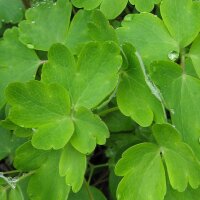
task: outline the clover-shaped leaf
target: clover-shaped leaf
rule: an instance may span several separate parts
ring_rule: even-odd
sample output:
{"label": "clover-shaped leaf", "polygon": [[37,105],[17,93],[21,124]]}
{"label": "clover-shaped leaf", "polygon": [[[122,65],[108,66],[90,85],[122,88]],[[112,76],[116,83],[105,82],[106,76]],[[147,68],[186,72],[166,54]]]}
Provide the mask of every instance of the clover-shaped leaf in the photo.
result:
{"label": "clover-shaped leaf", "polygon": [[[131,44],[126,44],[122,46],[126,59],[126,67],[123,72],[121,76],[121,80],[118,88],[117,97],[117,102],[120,109],[124,115],[129,116],[139,124],[142,126],[148,126],[152,123],[153,119],[159,123],[165,122],[164,109],[161,102],[160,97],[155,95],[151,89],[154,85],[148,85],[151,84],[147,77],[145,69],[141,59],[139,55],[135,50]],[[154,88],[155,93],[157,88]]]}
{"label": "clover-shaped leaf", "polygon": [[[155,199],[159,200],[163,200],[166,192],[166,181],[165,172],[168,174],[170,183],[173,188],[179,191],[184,191],[189,183],[192,188],[197,188],[200,183],[200,166],[190,147],[186,144],[181,141],[181,137],[179,133],[171,125],[167,124],[155,124],[152,129],[157,144],[149,143],[142,143],[134,146],[130,148],[123,153],[122,157],[117,164],[115,170],[117,175],[124,176],[118,187],[117,192],[118,199],[126,200],[133,198],[144,200],[148,199],[151,200]],[[164,169],[164,165],[166,165],[166,172]]]}
{"label": "clover-shaped leaf", "polygon": [[51,2],[47,2],[39,5],[30,9],[26,12],[26,20],[22,21],[19,25],[20,35],[20,40],[30,48],[33,48],[39,50],[48,50],[51,45],[55,43],[65,43],[70,20],[71,12],[71,5],[68,1],[64,0],[59,0],[55,3]]}
{"label": "clover-shaped leaf", "polygon": [[48,85],[38,81],[32,81],[25,84],[21,83],[13,83],[8,87],[6,92],[9,104],[13,105],[9,114],[9,118],[15,123],[23,127],[30,128],[35,128],[35,133],[33,134],[32,141],[33,146],[40,149],[52,149],[50,148],[58,149],[64,147],[71,137],[73,133],[74,129],[73,123],[70,117],[70,110],[71,106],[68,92],[64,88],[57,84]]}

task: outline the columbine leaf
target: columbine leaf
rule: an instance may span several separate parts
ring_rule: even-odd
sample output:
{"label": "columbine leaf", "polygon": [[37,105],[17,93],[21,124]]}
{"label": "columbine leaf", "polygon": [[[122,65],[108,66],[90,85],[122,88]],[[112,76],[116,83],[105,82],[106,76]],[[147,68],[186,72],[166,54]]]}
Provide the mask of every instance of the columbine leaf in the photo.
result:
{"label": "columbine leaf", "polygon": [[200,30],[199,17],[200,19],[200,2],[195,2],[191,0],[181,0],[183,1],[177,0],[163,0],[160,7],[163,20],[169,31],[179,44],[181,48],[182,48],[190,44],[195,38],[198,34]]}
{"label": "columbine leaf", "polygon": [[[67,85],[69,91],[72,98],[73,107],[76,109],[80,106],[83,106],[90,109],[96,106],[106,97],[110,94],[117,84],[118,78],[118,71],[121,65],[121,58],[119,54],[119,49],[115,43],[111,42],[91,42],[84,47],[79,56],[76,66],[73,66],[75,61],[70,53],[64,46],[60,45],[54,45],[50,50],[49,57],[50,63],[45,66],[42,77],[47,81],[52,82],[56,81],[55,78],[50,77],[61,77],[60,84],[62,81],[64,88]],[[59,52],[67,56],[60,59]]]}
{"label": "columbine leaf", "polygon": [[[85,10],[79,10],[75,16],[74,17],[70,25],[69,29],[66,43],[68,48],[75,54],[78,54],[84,45],[84,44],[89,42],[92,41],[113,41],[118,42],[115,30],[112,27],[101,12],[98,10],[87,11]],[[78,30],[82,30],[81,32]],[[79,34],[76,33],[78,32]]]}
{"label": "columbine leaf", "polygon": [[154,118],[159,124],[165,121],[164,113],[164,109],[162,106],[161,99],[159,100],[153,93],[149,87],[148,83],[150,83],[147,76],[145,72],[145,69],[142,62],[140,64],[137,54],[132,46],[128,44],[123,46],[123,52],[125,53],[127,64],[127,68],[123,71],[117,94],[117,102],[120,109],[124,115],[129,116],[139,124],[142,126],[149,126],[152,122]]}
{"label": "columbine leaf", "polygon": [[200,76],[200,34],[193,43],[190,50],[189,55],[191,59],[195,69],[195,70],[199,78]]}
{"label": "columbine leaf", "polygon": [[70,141],[73,147],[82,153],[85,154],[91,153],[95,148],[97,143],[101,145],[105,144],[106,140],[109,136],[109,132],[106,126],[97,115],[94,115],[90,110],[83,108],[79,108],[77,112],[75,113],[74,114],[73,119],[74,123],[75,131]]}
{"label": "columbine leaf", "polygon": [[84,178],[84,176],[86,168],[86,156],[75,149],[69,144],[63,149],[61,156],[59,164],[59,171],[61,176],[65,176],[65,178],[66,184],[72,186],[73,193],[79,191],[82,186]]}
{"label": "columbine leaf", "polygon": [[26,170],[24,171],[33,170],[39,168],[44,162],[46,160],[47,156],[48,155],[46,151],[36,149],[32,146],[30,141],[25,143],[18,148],[15,153],[14,164],[15,168],[17,169]]}
{"label": "columbine leaf", "polygon": [[59,85],[55,84],[47,85],[38,81],[32,81],[25,84],[21,83],[15,83],[11,84],[7,89],[7,96],[9,103],[13,106],[10,112],[9,117],[12,121],[20,126],[28,128],[34,128],[36,129],[32,139],[32,143],[34,147],[47,150],[52,148],[57,149],[62,148],[68,142],[72,135],[74,130],[72,121],[70,118],[70,100],[68,92],[64,88]]}
{"label": "columbine leaf", "polygon": [[23,82],[34,79],[37,69],[40,63],[40,62],[37,56],[34,51],[29,49],[18,40],[18,29],[16,28],[11,28],[13,29],[8,29],[4,34],[4,38],[0,42],[0,109],[5,103],[5,97],[4,92],[7,85],[12,82],[17,81],[21,81]]}
{"label": "columbine leaf", "polygon": [[[103,193],[98,189],[96,187],[83,185],[83,186],[79,192],[75,194],[71,192],[69,195],[69,196],[68,200],[87,200],[93,198],[91,199],[98,200],[106,200],[106,199]],[[88,193],[88,189],[89,191],[91,193]]]}
{"label": "columbine leaf", "polygon": [[0,199],[3,200],[7,200],[7,192],[4,187],[0,186]]}
{"label": "columbine leaf", "polygon": [[30,48],[34,48],[38,50],[44,50],[44,51],[48,50],[51,45],[55,43],[64,43],[66,40],[68,27],[69,25],[71,13],[71,5],[68,1],[64,0],[59,0],[55,3],[51,2],[47,2],[43,4],[39,4],[39,6],[29,9],[26,13],[26,20],[22,21],[19,25],[20,33],[20,40],[24,43]]}
{"label": "columbine leaf", "polygon": [[154,6],[154,4],[156,4],[160,3],[161,0],[129,0],[132,5],[135,5],[136,9],[141,12],[151,12],[153,10]]}
{"label": "columbine leaf", "polygon": [[136,145],[130,148],[123,153],[122,158],[117,164],[115,170],[116,174],[124,177],[118,186],[117,193],[117,199],[120,200],[134,199],[147,200],[145,199],[152,200],[163,200],[166,192],[165,173],[161,158],[160,157],[159,147],[157,145],[149,143],[144,143],[142,144]]}
{"label": "columbine leaf", "polygon": [[116,166],[116,174],[124,177],[120,183],[117,190],[118,199],[124,200],[134,198],[143,200],[147,199],[151,200],[155,199],[160,200],[164,199],[166,191],[166,181],[164,167],[164,163],[166,166],[166,170],[168,174],[171,186],[179,191],[184,191],[189,183],[192,188],[197,188],[200,183],[200,166],[190,147],[186,144],[181,141],[181,135],[177,132],[175,128],[168,124],[157,124],[153,126],[153,134],[158,145],[150,143],[144,143],[136,145],[130,148],[123,153],[122,157],[119,161]]}
{"label": "columbine leaf", "polygon": [[0,139],[1,137],[0,144],[0,160],[1,160],[7,156],[13,154],[13,153],[19,145],[20,146],[24,141],[25,140],[16,137],[16,136],[12,134],[7,130],[3,128],[0,125]]}
{"label": "columbine leaf", "polygon": [[146,13],[140,13],[142,14],[127,15],[122,23],[122,27],[117,29],[117,32],[121,43],[128,42],[132,43],[133,46],[138,50],[142,57],[145,63],[145,64],[149,65],[152,61],[157,60],[168,60],[168,54],[173,51],[178,52],[179,52],[179,50],[177,42],[171,37],[163,23],[159,18],[152,14]]}
{"label": "columbine leaf", "polygon": [[[100,9],[103,13],[108,19],[113,19],[119,15],[125,8],[128,1],[129,0],[72,0],[73,5],[79,8],[83,8],[82,7],[87,10],[90,10],[95,8],[99,6],[100,4]],[[116,6],[113,6],[114,5]],[[110,9],[111,8],[113,9]]]}
{"label": "columbine leaf", "polygon": [[181,140],[181,136],[172,126],[165,124],[167,125],[154,125],[153,128],[153,134],[156,140],[160,147],[160,150],[165,162],[169,178],[170,183],[173,189],[175,189],[181,192],[182,192],[187,188],[188,182],[192,188],[196,189],[200,184],[200,166],[190,147],[185,143],[184,144]]}
{"label": "columbine leaf", "polygon": [[11,189],[8,195],[8,200],[24,200],[24,197],[20,187],[18,185],[15,189]]}
{"label": "columbine leaf", "polygon": [[14,24],[21,21],[23,19],[24,11],[24,6],[21,0],[1,0],[0,3],[0,21],[8,23],[14,23]]}
{"label": "columbine leaf", "polygon": [[200,132],[199,134],[200,126],[199,122],[200,118],[200,110],[199,106],[200,96],[199,92],[200,88],[200,81],[193,77],[182,73],[182,70],[179,65],[169,62],[157,62],[152,64],[151,71],[151,76],[153,80],[160,90],[166,103],[167,107],[171,113],[172,122],[181,133],[184,141],[188,143],[193,149],[197,157],[200,158],[200,148],[199,144]]}
{"label": "columbine leaf", "polygon": [[64,177],[60,177],[59,172],[58,165],[60,156],[60,152],[54,151],[52,151],[48,158],[48,159],[32,176],[29,182],[28,188],[28,192],[30,199],[36,200],[45,200],[43,199],[53,200],[57,199],[62,200],[66,200],[70,190],[71,189],[67,186],[66,186]]}

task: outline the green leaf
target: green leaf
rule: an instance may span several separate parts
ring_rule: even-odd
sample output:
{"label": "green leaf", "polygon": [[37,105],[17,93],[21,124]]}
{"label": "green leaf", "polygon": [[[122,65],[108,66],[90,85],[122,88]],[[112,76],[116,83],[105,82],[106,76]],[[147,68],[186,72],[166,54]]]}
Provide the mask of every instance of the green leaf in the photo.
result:
{"label": "green leaf", "polygon": [[82,153],[85,154],[91,153],[95,148],[97,144],[101,145],[105,144],[106,140],[109,136],[109,132],[106,126],[97,115],[95,115],[89,110],[84,108],[80,108],[74,113],[73,118],[73,120],[75,129],[74,133],[70,141],[73,147]]}
{"label": "green leaf", "polygon": [[80,107],[78,106],[83,106],[89,109],[94,107],[98,105],[103,99],[111,93],[116,86],[118,81],[118,71],[121,65],[121,57],[119,54],[119,48],[115,43],[111,42],[106,42],[102,43],[98,42],[91,42],[84,47],[79,56],[77,64],[76,73],[74,77],[70,91],[75,108]]}
{"label": "green leaf", "polygon": [[100,190],[95,187],[91,186],[86,186],[86,184],[85,184],[78,193],[75,194],[71,192],[69,195],[69,196],[68,200],[87,200],[91,199],[98,200],[106,200],[105,196],[104,195]]}
{"label": "green leaf", "polygon": [[[72,98],[73,107],[76,109],[80,106],[83,106],[90,109],[96,106],[110,94],[116,86],[118,81],[118,71],[121,65],[121,58],[119,54],[119,48],[115,43],[111,42],[91,42],[84,47],[79,56],[76,66],[74,66],[74,60],[72,56],[67,48],[63,46],[58,44],[53,46],[50,50],[49,57],[50,62],[44,68],[42,77],[44,81],[53,82],[57,81],[59,79],[59,83],[63,84],[64,88],[67,85],[69,91]],[[62,58],[58,55],[66,55]],[[55,77],[60,77],[58,78],[53,78]]]}
{"label": "green leaf", "polygon": [[[139,55],[130,44],[125,44],[123,47],[123,51],[126,57],[127,64],[127,68],[122,72],[121,81],[118,88],[117,97],[117,101],[119,108],[124,115],[129,116],[139,124],[145,127],[150,125],[154,119],[156,122],[161,123],[165,121],[164,110],[162,106],[161,100],[159,96],[157,96],[154,92],[158,92],[153,87],[147,77],[144,66]],[[152,87],[154,91],[151,92]]]}
{"label": "green leaf", "polygon": [[29,9],[26,13],[26,20],[22,21],[19,25],[20,33],[20,40],[30,48],[33,48],[39,50],[43,50],[45,51],[49,49],[52,44],[57,43],[65,43],[70,20],[71,12],[71,5],[68,1],[64,0],[59,0],[55,3],[51,2],[47,2],[43,4],[39,4],[39,6]]}
{"label": "green leaf", "polygon": [[[74,54],[78,54],[85,44],[91,41],[113,41],[117,42],[118,40],[115,31],[104,16],[99,10],[85,11],[87,10],[79,10],[71,22],[66,43],[69,48],[73,53]],[[81,32],[79,31],[82,30]]]}
{"label": "green leaf", "polygon": [[108,19],[113,19],[117,17],[125,8],[128,2],[128,0],[103,0],[101,4],[100,9],[106,17]]}
{"label": "green leaf", "polygon": [[158,124],[153,126],[153,134],[156,140],[160,147],[160,151],[164,159],[166,166],[169,178],[170,183],[173,189],[175,189],[179,191],[180,192],[182,192],[187,188],[188,182],[192,188],[195,189],[200,185],[200,166],[193,152],[189,146],[181,141],[181,135],[171,126],[167,124],[160,125]]}
{"label": "green leaf", "polygon": [[62,200],[66,200],[68,196],[70,189],[68,186],[66,186],[64,177],[60,177],[58,165],[60,157],[60,152],[58,151],[52,151],[48,158],[48,160],[31,176],[28,187],[28,192],[30,199],[35,200],[45,200],[43,199],[53,200],[57,199]]}
{"label": "green leaf", "polygon": [[33,135],[32,142],[33,146],[37,148],[46,150],[51,148],[58,149],[64,147],[71,137],[73,133],[73,123],[70,117],[70,100],[68,92],[64,88],[57,84],[48,85],[38,81],[31,81],[25,84],[21,83],[13,83],[7,88],[6,92],[9,103],[12,107],[9,114],[9,119],[15,123],[22,127],[29,128],[35,128],[35,132]]}
{"label": "green leaf", "polygon": [[[83,8],[87,10],[90,10],[95,8],[99,6],[100,4],[100,9],[106,17],[108,19],[113,19],[117,17],[125,8],[127,4],[128,0],[72,0],[72,2],[74,6],[79,8]],[[115,5],[114,7],[112,6]],[[110,9],[111,8],[113,9]]]}
{"label": "green leaf", "polygon": [[121,43],[128,42],[132,44],[138,51],[141,55],[143,59],[145,64],[148,66],[152,61],[157,60],[169,60],[168,55],[170,52],[174,51],[179,52],[179,50],[177,42],[169,35],[168,31],[164,25],[164,24],[159,18],[152,14],[148,13],[140,13],[142,14],[137,14],[127,15],[122,23],[122,27],[117,29],[117,33]]}
{"label": "green leaf", "polygon": [[0,160],[1,160],[9,155],[13,154],[16,148],[22,144],[25,141],[21,139],[16,137],[16,136],[12,134],[7,130],[3,128],[0,125],[0,139],[1,137],[0,144]]}
{"label": "green leaf", "polygon": [[200,183],[200,165],[191,149],[187,144],[182,142],[181,136],[174,127],[168,124],[157,124],[152,127],[153,134],[157,144],[148,143],[144,143],[136,145],[130,148],[123,153],[122,157],[119,161],[116,166],[115,171],[117,175],[124,176],[118,186],[117,193],[117,198],[126,200],[132,198],[144,200],[148,199],[151,200],[155,199],[158,200],[163,200],[166,192],[166,186],[165,167],[168,174],[171,186],[175,189],[179,191],[184,191],[189,183],[192,188],[197,188]]}
{"label": "green leaf", "polygon": [[199,35],[192,44],[189,54],[189,55],[191,59],[195,69],[198,76],[199,78],[200,76],[200,35]]}
{"label": "green leaf", "polygon": [[160,3],[161,0],[129,0],[132,5],[135,5],[136,9],[140,12],[151,12],[153,10],[154,6],[154,4],[156,4]]}
{"label": "green leaf", "polygon": [[21,0],[0,0],[0,21],[7,23],[14,23],[14,24],[21,21],[23,19],[24,13],[24,6]]}
{"label": "green leaf", "polygon": [[170,187],[168,187],[167,193],[164,200],[199,200],[200,192],[200,188],[199,188],[195,190],[190,187],[189,187],[183,192],[178,192],[175,190],[174,190]]}
{"label": "green leaf", "polygon": [[115,132],[130,131],[134,129],[135,128],[135,124],[131,118],[125,116],[119,111],[114,111],[116,112],[108,113],[105,117],[104,115],[103,120],[106,124],[110,131],[111,132]]}
{"label": "green leaf", "polygon": [[17,28],[13,28],[11,29],[7,29],[5,33],[4,34],[4,38],[0,42],[0,109],[5,103],[5,97],[4,93],[6,86],[10,83],[15,81],[19,81],[23,82],[34,79],[37,69],[40,63],[39,59],[34,51],[29,49],[20,42],[19,43],[18,36],[18,30]]}
{"label": "green leaf", "polygon": [[47,155],[48,155],[46,151],[36,149],[32,146],[30,141],[28,142],[27,142],[22,145],[16,150],[15,155],[14,161],[14,165],[16,169],[20,169],[26,171],[33,170],[38,168],[43,164],[46,159]]}
{"label": "green leaf", "polygon": [[95,8],[99,6],[102,1],[103,0],[72,0],[72,2],[74,6],[79,8],[83,8],[87,10],[90,10]]}
{"label": "green leaf", "polygon": [[74,192],[78,192],[82,186],[84,180],[84,176],[86,168],[86,156],[82,154],[75,149],[69,144],[63,149],[61,156],[59,164],[59,171],[61,176],[65,176],[65,178],[66,184],[72,186],[72,191]]}
{"label": "green leaf", "polygon": [[0,186],[0,199],[3,200],[7,200],[7,192],[4,187]]}
{"label": "green leaf", "polygon": [[23,194],[20,187],[17,186],[15,189],[11,189],[8,195],[8,200],[24,200]]}
{"label": "green leaf", "polygon": [[160,155],[159,148],[157,145],[149,143],[143,143],[134,146],[130,148],[123,153],[122,158],[117,164],[115,170],[116,174],[125,177],[121,181],[118,186],[117,193],[117,199],[120,200],[134,199],[147,200],[163,200],[166,192],[165,174],[164,167]]}
{"label": "green leaf", "polygon": [[200,19],[200,2],[195,2],[191,0],[181,0],[183,1],[177,0],[163,0],[160,7],[163,20],[169,31],[174,38],[178,42],[180,47],[182,48],[189,45],[195,38],[198,34],[200,30],[199,17]]}
{"label": "green leaf", "polygon": [[199,92],[200,88],[200,81],[194,77],[184,74],[183,74],[182,70],[179,65],[171,62],[166,62],[160,61],[162,62],[157,62],[152,64],[151,71],[151,76],[156,85],[158,86],[162,94],[165,101],[166,105],[169,110],[171,114],[172,121],[175,126],[181,133],[184,141],[188,143],[192,148],[198,158],[200,159],[200,147],[199,142],[200,134],[199,129],[200,131],[200,126],[199,122],[200,118],[200,110],[199,106],[200,96]]}

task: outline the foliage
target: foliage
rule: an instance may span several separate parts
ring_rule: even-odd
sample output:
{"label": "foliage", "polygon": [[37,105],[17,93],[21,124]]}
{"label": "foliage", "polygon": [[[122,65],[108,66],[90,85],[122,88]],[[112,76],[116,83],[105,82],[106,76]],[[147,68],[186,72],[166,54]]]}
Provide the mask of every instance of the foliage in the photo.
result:
{"label": "foliage", "polygon": [[200,1],[182,0],[68,0],[16,0],[10,1],[0,0],[0,149],[0,200],[7,200],[89,200],[180,200],[198,200],[200,192],[200,109],[199,105],[200,99]]}

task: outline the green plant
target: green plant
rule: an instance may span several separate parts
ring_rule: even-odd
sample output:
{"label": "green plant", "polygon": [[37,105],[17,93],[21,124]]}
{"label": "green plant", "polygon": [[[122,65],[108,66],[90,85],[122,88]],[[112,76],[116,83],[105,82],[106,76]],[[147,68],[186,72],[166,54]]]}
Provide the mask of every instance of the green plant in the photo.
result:
{"label": "green plant", "polygon": [[200,98],[200,22],[200,2],[189,0],[151,0],[147,1],[129,0],[92,0],[24,1],[16,0],[10,4],[5,0],[0,0],[0,24],[2,37],[0,41],[0,167],[0,200],[105,200],[198,200],[200,193],[200,143],[200,110],[199,106]]}

